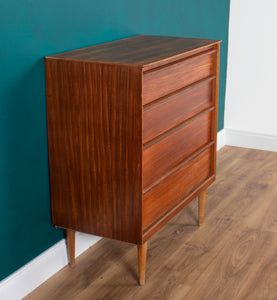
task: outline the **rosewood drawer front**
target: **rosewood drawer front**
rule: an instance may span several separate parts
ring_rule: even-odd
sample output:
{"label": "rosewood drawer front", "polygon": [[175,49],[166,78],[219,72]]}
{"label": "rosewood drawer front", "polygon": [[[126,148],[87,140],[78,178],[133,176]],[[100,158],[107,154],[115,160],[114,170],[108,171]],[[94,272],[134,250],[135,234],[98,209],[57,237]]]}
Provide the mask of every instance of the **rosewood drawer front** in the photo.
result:
{"label": "rosewood drawer front", "polygon": [[143,114],[143,143],[147,143],[152,139],[174,127],[196,114],[212,106],[212,103],[214,79],[210,79],[185,90],[172,96],[167,98],[160,102],[155,103],[151,106],[145,108]]}
{"label": "rosewood drawer front", "polygon": [[187,124],[182,125],[178,130],[175,130],[171,133],[147,148],[143,152],[143,165],[142,169],[143,187],[146,187],[157,180],[188,157],[190,155],[197,150],[211,141],[211,124],[212,112],[210,111],[203,114]]}
{"label": "rosewood drawer front", "polygon": [[159,68],[158,70],[147,73],[143,76],[143,105],[148,103],[159,98],[167,95],[175,91],[191,84],[213,74],[213,63],[215,56],[215,50],[211,50],[200,54],[199,54],[184,60],[163,68]]}
{"label": "rosewood drawer front", "polygon": [[182,167],[155,187],[145,194],[143,196],[142,208],[143,213],[142,218],[142,226],[144,230],[154,223],[166,213],[173,208],[204,181],[209,178],[211,171],[212,148],[210,147]]}

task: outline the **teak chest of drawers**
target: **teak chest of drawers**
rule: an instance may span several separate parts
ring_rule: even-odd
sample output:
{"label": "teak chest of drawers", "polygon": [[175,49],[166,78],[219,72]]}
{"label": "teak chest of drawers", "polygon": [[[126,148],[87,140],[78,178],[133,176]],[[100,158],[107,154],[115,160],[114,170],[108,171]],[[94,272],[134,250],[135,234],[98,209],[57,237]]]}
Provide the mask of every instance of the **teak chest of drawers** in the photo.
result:
{"label": "teak chest of drawers", "polygon": [[199,195],[199,222],[203,222],[206,189],[215,180],[219,54],[220,41],[210,40],[141,35],[134,37],[45,57],[49,162],[52,217],[53,225],[67,229],[67,239],[70,263],[74,265],[75,255],[75,230],[132,243],[138,245],[139,269],[140,284],[144,284],[145,278],[146,250],[147,240],[192,200]]}

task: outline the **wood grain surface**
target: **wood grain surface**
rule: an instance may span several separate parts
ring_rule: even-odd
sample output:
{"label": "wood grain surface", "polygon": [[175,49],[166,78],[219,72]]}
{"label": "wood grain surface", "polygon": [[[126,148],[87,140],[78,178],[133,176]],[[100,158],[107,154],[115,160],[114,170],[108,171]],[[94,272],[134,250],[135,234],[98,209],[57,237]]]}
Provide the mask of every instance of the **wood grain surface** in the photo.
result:
{"label": "wood grain surface", "polygon": [[143,243],[145,244],[139,245],[138,246],[138,261],[139,279],[139,283],[140,285],[144,285],[145,283],[146,267],[147,251],[147,242]]}
{"label": "wood grain surface", "polygon": [[69,263],[69,265],[74,266],[75,264],[75,231],[69,229],[67,230],[66,231],[66,239],[67,251]]}
{"label": "wood grain surface", "polygon": [[214,142],[213,153],[212,162],[213,160],[212,167],[212,174],[216,174],[216,169],[217,149],[217,140],[218,120],[218,107],[219,87],[219,80],[220,60],[220,46],[219,44],[215,46],[217,50],[214,55],[214,68],[213,72],[216,76],[216,78],[213,82],[213,104],[215,108],[214,113],[213,111],[212,126],[212,131],[211,129],[212,135],[212,139]]}
{"label": "wood grain surface", "polygon": [[177,128],[173,132],[169,132],[168,135],[162,137],[162,139],[157,141],[143,151],[142,167],[143,189],[157,180],[190,156],[196,151],[207,144],[211,141],[211,122],[212,112],[206,112],[206,113],[198,117],[187,124],[183,124],[181,128]]}
{"label": "wood grain surface", "polygon": [[215,50],[209,50],[211,51],[204,52],[188,58],[182,61],[176,62],[166,67],[155,69],[148,73],[143,76],[143,105],[171,93],[172,92],[182,88],[207,77],[213,75],[214,66],[213,64],[214,60],[214,56]]}
{"label": "wood grain surface", "polygon": [[202,191],[199,195],[198,200],[198,211],[199,225],[202,225],[204,220],[205,209],[206,195],[206,190]]}
{"label": "wood grain surface", "polygon": [[213,104],[213,80],[210,80],[202,82],[171,96],[144,109],[143,114],[143,143],[147,143],[152,139],[184,122],[191,117],[212,106]]}
{"label": "wood grain surface", "polygon": [[[68,244],[70,263],[74,261],[74,237],[69,230],[84,232],[139,245],[139,258],[143,258],[141,245],[199,194],[203,194],[205,190],[215,179],[215,158],[217,123],[217,101],[219,54],[219,41],[146,36],[140,36],[110,43],[63,53],[45,58],[50,188],[53,225],[68,230]],[[140,259],[140,283],[144,285],[145,277],[144,259]],[[143,144],[144,126],[150,140]]]}
{"label": "wood grain surface", "polygon": [[137,246],[107,239],[103,239],[77,258],[74,269],[67,266],[25,298],[25,300],[78,300],[99,299],[143,300],[148,298],[163,300],[220,300],[233,299],[238,300],[277,299],[277,219],[277,186],[277,153],[226,146],[219,151],[217,163],[217,180],[207,191],[205,221],[201,227],[198,226],[198,203],[193,201],[155,235],[148,242],[147,271],[147,284],[143,287],[137,286]]}
{"label": "wood grain surface", "polygon": [[110,63],[142,66],[144,70],[147,70],[184,57],[197,53],[206,49],[210,48],[220,42],[215,40],[188,38],[169,37],[163,36],[140,35],[133,37],[119,40],[108,43],[93,46],[70,51],[49,56],[47,57],[53,59],[57,58],[66,60],[68,59],[103,62],[104,63]]}
{"label": "wood grain surface", "polygon": [[47,112],[51,199],[52,211],[52,221],[55,226],[135,243],[141,243],[141,178],[142,136],[141,71],[135,67],[66,61],[50,60],[46,59]]}
{"label": "wood grain surface", "polygon": [[[143,243],[148,235],[143,234],[142,223],[142,193],[153,188],[158,182],[169,176],[193,156],[197,155],[207,146],[217,147],[213,141],[216,131],[216,94],[214,90],[217,86],[215,77],[217,66],[215,62],[218,41],[164,37],[141,36],[92,47],[86,48],[46,57],[46,85],[49,163],[52,221],[55,226],[138,244]],[[207,161],[202,172],[194,173],[198,185],[209,185],[214,179],[206,182]],[[142,115],[143,101],[167,95],[171,93],[169,98],[145,108],[145,115]],[[144,123],[142,118],[153,139],[146,144],[142,145]],[[175,200],[168,199],[167,215],[163,222],[173,216],[173,210],[169,213],[168,203],[172,202],[174,207],[177,200],[170,194]],[[194,182],[189,173],[183,181]],[[160,212],[152,212],[153,216],[160,216]],[[202,191],[193,185],[194,192]],[[155,124],[149,124],[146,120],[154,120]],[[104,60],[110,56],[111,64]],[[183,189],[182,198],[187,197]],[[122,59],[121,64],[115,57]],[[215,161],[213,155],[209,160]]]}
{"label": "wood grain surface", "polygon": [[187,195],[195,189],[210,176],[211,164],[211,148],[204,151],[195,158],[190,161],[155,187],[143,195],[142,204],[142,227],[144,231],[152,224],[165,214],[169,210],[170,210]]}

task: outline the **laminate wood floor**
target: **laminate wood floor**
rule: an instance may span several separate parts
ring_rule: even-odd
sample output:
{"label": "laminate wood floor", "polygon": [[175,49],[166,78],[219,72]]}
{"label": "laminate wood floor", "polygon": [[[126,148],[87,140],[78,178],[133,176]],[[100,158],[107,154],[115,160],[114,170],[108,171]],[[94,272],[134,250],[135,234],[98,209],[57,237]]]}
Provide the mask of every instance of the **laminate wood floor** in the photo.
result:
{"label": "laminate wood floor", "polygon": [[137,247],[126,243],[103,239],[76,259],[76,265],[72,267],[67,266],[25,298],[27,300],[42,299],[53,300],[114,299],[118,300],[157,299],[220,300],[277,299],[277,153],[226,146],[218,152],[217,180],[207,191],[206,210],[204,224],[198,228],[197,214],[198,208],[196,200],[192,202],[148,242],[148,250],[145,286],[138,286],[137,277]]}

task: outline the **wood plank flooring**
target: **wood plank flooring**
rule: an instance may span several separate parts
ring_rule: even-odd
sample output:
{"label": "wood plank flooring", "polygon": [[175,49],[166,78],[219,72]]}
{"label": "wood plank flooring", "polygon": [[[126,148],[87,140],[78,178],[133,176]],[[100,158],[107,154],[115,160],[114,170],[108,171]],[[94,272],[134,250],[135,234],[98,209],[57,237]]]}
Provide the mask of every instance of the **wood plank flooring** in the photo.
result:
{"label": "wood plank flooring", "polygon": [[42,299],[91,300],[114,299],[118,300],[157,299],[177,300],[181,299],[196,300],[240,300],[277,299],[277,153],[226,146],[218,152],[217,179],[207,192],[205,219],[202,226],[198,228],[198,201],[194,201],[153,237],[148,241],[148,249],[145,286],[138,286],[137,277],[137,247],[126,243],[103,239],[76,259],[75,267],[67,266],[25,298],[27,300]]}

